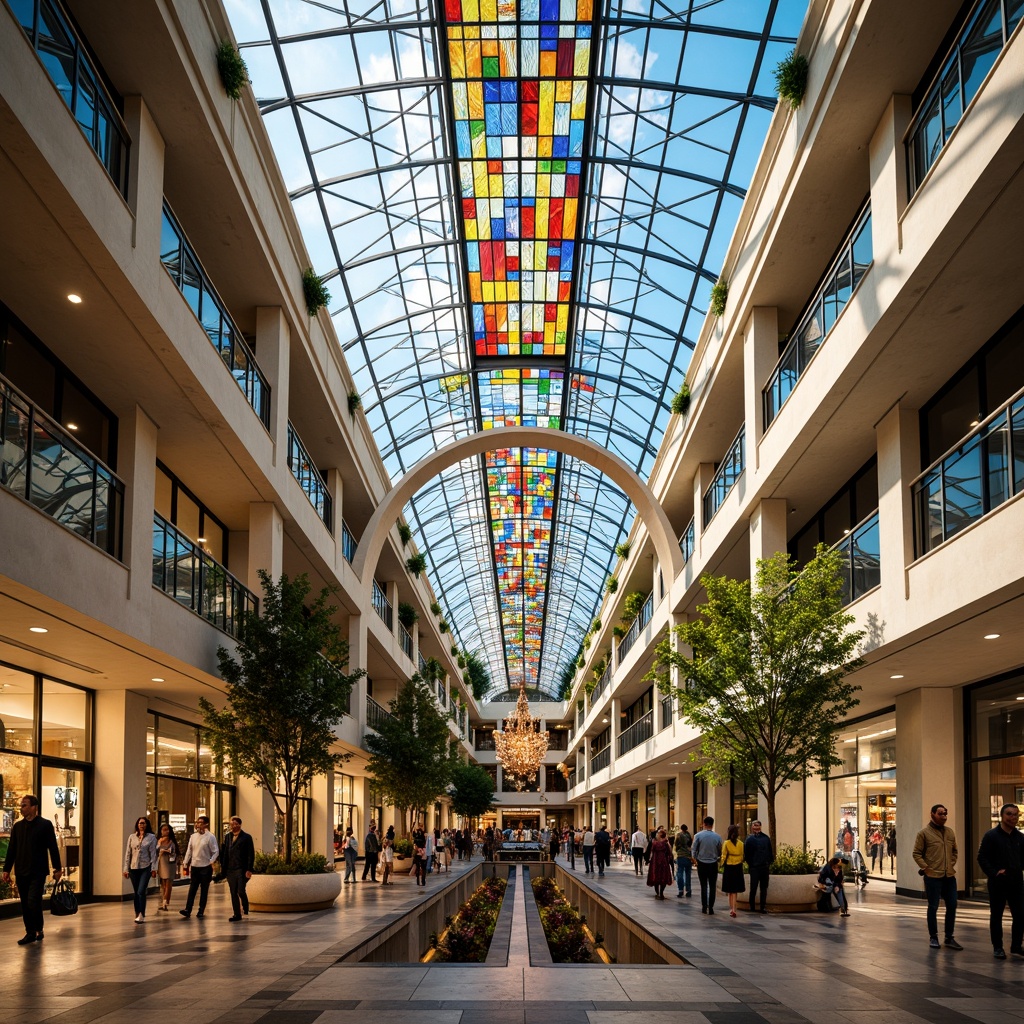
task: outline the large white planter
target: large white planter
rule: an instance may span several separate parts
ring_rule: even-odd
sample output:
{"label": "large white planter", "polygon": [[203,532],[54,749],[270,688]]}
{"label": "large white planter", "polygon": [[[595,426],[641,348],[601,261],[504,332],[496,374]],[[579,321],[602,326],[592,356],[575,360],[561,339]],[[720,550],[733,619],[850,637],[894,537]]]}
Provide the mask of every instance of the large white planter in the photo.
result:
{"label": "large white planter", "polygon": [[[776,912],[805,912],[815,910],[817,899],[820,894],[814,889],[816,875],[807,874],[803,875],[770,875],[767,898],[767,909]],[[750,876],[745,874],[746,891],[738,896],[738,904],[743,907],[749,907],[750,889]]]}
{"label": "large white planter", "polygon": [[246,890],[251,910],[259,912],[293,912],[318,910],[330,908],[339,895],[341,887],[341,877],[335,872],[307,875],[284,875],[254,874],[249,881]]}

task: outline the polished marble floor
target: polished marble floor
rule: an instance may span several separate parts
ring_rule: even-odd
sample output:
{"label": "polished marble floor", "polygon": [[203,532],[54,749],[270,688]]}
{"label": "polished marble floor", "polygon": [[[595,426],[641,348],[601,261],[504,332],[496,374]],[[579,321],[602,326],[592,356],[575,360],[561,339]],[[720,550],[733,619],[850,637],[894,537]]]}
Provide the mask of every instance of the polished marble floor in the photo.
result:
{"label": "polished marble floor", "polygon": [[[163,1018],[195,1024],[349,1024],[360,1014],[380,1014],[391,1024],[624,1024],[623,1015],[638,1014],[635,1024],[891,1024],[995,1022],[1024,1018],[1024,960],[994,961],[989,943],[986,906],[961,903],[956,931],[964,952],[929,949],[922,902],[895,897],[891,886],[876,881],[854,896],[849,919],[834,915],[729,915],[722,897],[715,917],[701,916],[698,900],[658,900],[626,863],[614,863],[605,878],[585,881],[682,954],[689,966],[530,966],[521,914],[515,915],[507,966],[338,964],[339,958],[384,921],[401,916],[425,894],[404,877],[388,888],[369,883],[344,886],[333,910],[303,915],[255,915],[232,924],[225,886],[214,887],[205,919],[178,917],[184,894],[178,890],[172,913],[160,913],[152,900],[146,925],[134,924],[131,903],[87,905],[72,919],[48,918],[45,941],[19,949],[20,919],[0,922],[5,973],[0,1020],[3,1024],[131,1024]],[[431,876],[427,895],[448,879]]]}

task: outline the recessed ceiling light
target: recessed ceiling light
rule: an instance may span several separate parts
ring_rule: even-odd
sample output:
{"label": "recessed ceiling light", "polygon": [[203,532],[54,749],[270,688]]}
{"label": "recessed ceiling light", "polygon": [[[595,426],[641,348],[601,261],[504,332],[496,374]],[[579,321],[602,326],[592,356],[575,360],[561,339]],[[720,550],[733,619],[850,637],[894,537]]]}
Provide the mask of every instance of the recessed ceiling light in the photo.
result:
{"label": "recessed ceiling light", "polygon": [[67,428],[72,431],[76,431],[79,429],[76,423],[70,422],[66,424]]}
{"label": "recessed ceiling light", "polygon": [[[1015,699],[1018,701],[1024,701],[1024,696],[1019,696]],[[8,685],[10,684],[5,684],[5,686]]]}
{"label": "recessed ceiling light", "polygon": [[72,303],[77,305],[82,303],[82,299],[77,293],[71,293],[67,295],[68,301]]}
{"label": "recessed ceiling light", "polygon": [[31,632],[40,634],[44,634],[48,633],[48,629],[40,626],[36,626],[34,627],[30,627],[29,630]]}
{"label": "recessed ceiling light", "polygon": [[602,724],[606,724],[609,721],[607,717],[604,717],[602,720]]}
{"label": "recessed ceiling light", "polygon": [[1000,638],[1001,634],[995,633],[984,635],[984,639],[988,640],[992,640]]}
{"label": "recessed ceiling light", "polygon": [[152,682],[156,682],[158,683],[163,682],[166,680],[162,677],[152,677],[151,680]]}
{"label": "recessed ceiling light", "polygon": [[198,537],[197,538],[197,543],[206,543],[207,539],[206,537],[202,536]]}
{"label": "recessed ceiling light", "polygon": [[895,674],[890,676],[890,679],[896,680],[905,678],[903,674]]}

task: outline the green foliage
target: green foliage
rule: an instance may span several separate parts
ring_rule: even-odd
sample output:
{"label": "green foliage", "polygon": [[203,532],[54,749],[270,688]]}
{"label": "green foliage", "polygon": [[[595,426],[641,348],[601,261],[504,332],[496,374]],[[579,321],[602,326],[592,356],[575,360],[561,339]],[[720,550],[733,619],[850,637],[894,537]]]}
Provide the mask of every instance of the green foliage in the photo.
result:
{"label": "green foliage", "polygon": [[612,627],[612,634],[615,639],[620,639],[625,636],[627,629],[621,625],[616,625]]}
{"label": "green foliage", "polygon": [[560,699],[567,699],[571,693],[577,670],[576,661],[572,661],[565,664],[560,672],[559,679],[558,695]]}
{"label": "green foliage", "polygon": [[430,608],[431,613],[436,617],[440,617],[442,614],[442,610],[440,605],[436,601],[431,603]]}
{"label": "green foliage", "polygon": [[311,266],[303,272],[302,278],[303,292],[308,314],[311,318],[316,316],[319,310],[324,307],[330,302],[331,296],[324,283],[322,278],[317,275]]}
{"label": "green foliage", "polygon": [[426,555],[421,552],[412,556],[406,560],[406,568],[413,576],[418,578],[427,568],[427,562]]}
{"label": "green foliage", "polygon": [[626,627],[630,626],[640,613],[648,596],[638,590],[627,595],[623,602],[623,609],[621,621]]}
{"label": "green foliage", "polygon": [[466,669],[466,660],[464,655],[458,654],[456,659],[457,663],[459,669]]}
{"label": "green foliage", "polygon": [[493,877],[486,879],[471,897],[460,907],[457,915],[451,921],[443,938],[436,946],[435,960],[439,962],[464,963],[483,963],[486,959],[490,943],[496,924],[507,884],[507,879]]}
{"label": "green foliage", "polygon": [[480,701],[491,687],[491,679],[488,669],[476,653],[467,653],[465,657],[466,667],[469,678],[468,684],[476,700]]}
{"label": "green foliage", "polygon": [[710,298],[710,312],[716,319],[721,318],[724,314],[726,307],[728,295],[728,285],[726,281],[720,279],[712,286]]}
{"label": "green foliage", "polygon": [[348,410],[352,416],[361,406],[361,397],[358,392],[353,391],[349,393],[347,401]]}
{"label": "green foliage", "polygon": [[810,850],[807,846],[801,847],[796,847],[789,844],[779,843],[777,848],[774,862],[771,868],[771,873],[778,875],[793,875],[816,874],[823,862],[822,850]]}
{"label": "green foliage", "polygon": [[398,838],[394,840],[393,846],[396,856],[411,858],[413,854],[414,848],[412,840],[404,838]]}
{"label": "green foliage", "polygon": [[806,91],[809,66],[807,56],[798,54],[793,50],[773,69],[777,91],[781,100],[789,104],[792,110],[796,110],[802,103]]}
{"label": "green foliage", "polygon": [[453,766],[448,749],[448,722],[438,709],[432,688],[427,685],[419,674],[414,674],[402,687],[388,705],[391,715],[382,719],[373,731],[367,731],[363,742],[370,753],[368,772],[375,779],[379,791],[387,801],[402,813],[405,822],[412,810],[432,804],[449,783]]}
{"label": "green foliage", "polygon": [[333,871],[333,867],[329,867],[326,858],[323,854],[294,852],[290,861],[278,854],[270,854],[258,851],[255,856],[253,874],[286,875],[307,875],[327,873]]}
{"label": "green foliage", "polygon": [[[755,779],[768,804],[769,834],[775,839],[775,797],[785,786],[843,764],[835,749],[835,729],[857,703],[856,688],[844,679],[860,663],[854,656],[864,631],[849,631],[854,618],[842,609],[841,555],[820,545],[816,556],[801,573],[785,552],[757,562],[755,583],[708,576],[701,578],[708,602],[699,607],[700,618],[674,627],[676,638],[692,650],[692,658],[674,650],[670,636],[657,645],[653,670],[644,678],[655,681],[663,692],[678,698],[681,716],[702,735],[699,775],[714,786],[735,778]],[[672,685],[670,668],[677,667],[686,682],[682,689]]]}
{"label": "green foliage", "polygon": [[425,667],[421,670],[421,676],[428,684],[435,683],[444,677],[445,671],[439,660],[433,657],[427,658]]}
{"label": "green foliage", "polygon": [[618,588],[619,582],[617,577],[613,575],[606,581],[606,592],[610,595],[615,594]]}
{"label": "green foliage", "polygon": [[413,605],[406,602],[399,602],[398,607],[397,614],[399,622],[407,629],[411,629],[418,620],[419,616]]}
{"label": "green foliage", "polygon": [[555,883],[553,878],[541,877],[530,880],[552,959],[556,963],[592,963],[595,959],[584,929],[585,922],[576,908],[572,906]]}
{"label": "green foliage", "polygon": [[451,807],[455,814],[467,817],[476,817],[491,809],[495,790],[494,780],[486,770],[478,765],[460,761],[452,769]]}
{"label": "green foliage", "polygon": [[439,632],[442,634],[448,634],[450,626],[447,621],[443,619],[439,621],[438,626]]}
{"label": "green foliage", "polygon": [[218,647],[219,672],[227,685],[226,706],[220,711],[205,697],[199,697],[206,737],[220,765],[227,759],[236,773],[266,788],[283,819],[285,860],[291,861],[293,811],[299,796],[316,777],[341,765],[348,757],[335,752],[335,728],[345,715],[352,685],[365,672],[345,673],[349,648],[333,618],[332,591],[325,587],[311,603],[307,603],[311,588],[306,574],[291,578],[283,574],[277,583],[263,570],[258,573],[263,588],[262,615],[251,612],[243,615],[235,654]]}
{"label": "green foliage", "polygon": [[249,82],[248,71],[246,64],[235,47],[230,41],[225,39],[221,43],[217,50],[216,57],[219,74],[226,93],[230,99],[236,100],[240,99],[242,87]]}
{"label": "green foliage", "polygon": [[575,663],[575,666],[577,670],[583,669],[585,664],[585,656],[581,653],[578,657]]}
{"label": "green foliage", "polygon": [[631,546],[629,542],[624,542],[617,545],[615,549],[615,553],[617,557],[624,560],[629,557]]}
{"label": "green foliage", "polygon": [[591,624],[590,629],[591,634],[598,634],[602,627],[602,623],[600,618],[595,618]]}
{"label": "green foliage", "polygon": [[691,400],[691,394],[688,384],[685,379],[673,398],[671,405],[671,411],[673,414],[684,415],[688,412]]}
{"label": "green foliage", "polygon": [[412,530],[406,523],[399,523],[397,528],[399,536],[404,546],[408,544],[412,537]]}
{"label": "green foliage", "polygon": [[454,657],[458,657],[460,653],[458,646],[456,644],[452,644],[450,648],[450,654]]}

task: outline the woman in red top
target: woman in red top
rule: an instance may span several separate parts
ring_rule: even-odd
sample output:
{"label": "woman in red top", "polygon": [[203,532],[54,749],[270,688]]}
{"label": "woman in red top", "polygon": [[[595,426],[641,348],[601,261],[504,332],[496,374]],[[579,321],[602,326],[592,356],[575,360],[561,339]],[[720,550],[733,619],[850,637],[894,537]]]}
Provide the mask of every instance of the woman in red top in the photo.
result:
{"label": "woman in red top", "polygon": [[664,829],[660,829],[651,845],[651,852],[647,880],[647,885],[655,888],[655,899],[665,900],[664,890],[673,880],[672,855]]}

